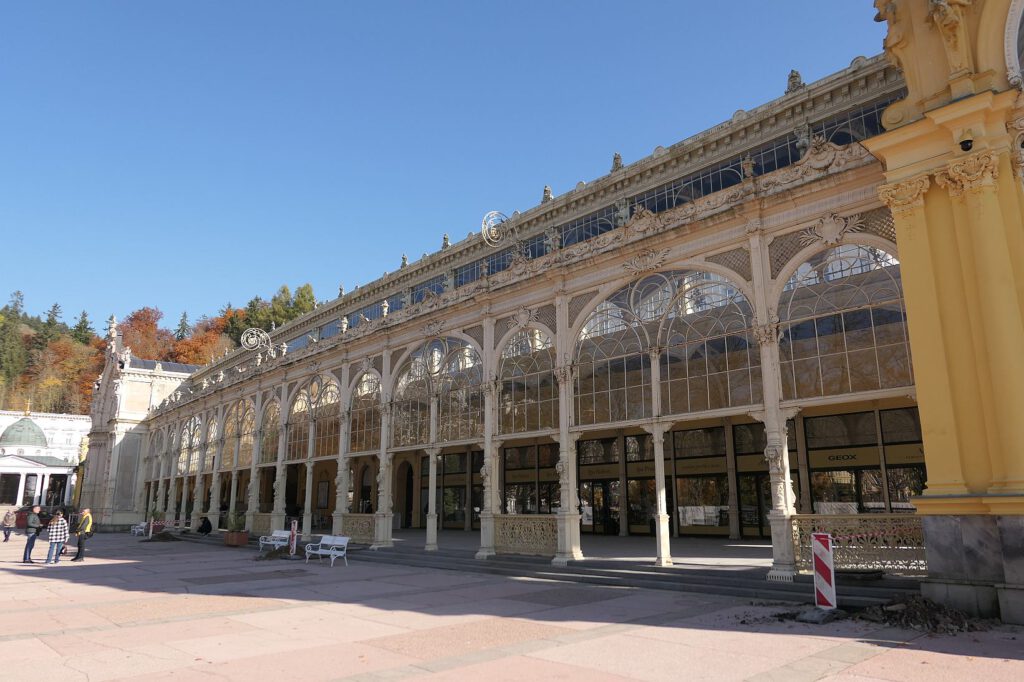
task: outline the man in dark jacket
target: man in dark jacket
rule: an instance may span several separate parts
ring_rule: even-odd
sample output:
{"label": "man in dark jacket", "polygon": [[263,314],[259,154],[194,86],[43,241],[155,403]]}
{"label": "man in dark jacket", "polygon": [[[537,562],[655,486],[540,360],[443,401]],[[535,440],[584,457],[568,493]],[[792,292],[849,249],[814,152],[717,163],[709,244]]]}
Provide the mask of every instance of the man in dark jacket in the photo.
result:
{"label": "man in dark jacket", "polygon": [[35,563],[31,558],[31,554],[36,540],[43,528],[39,515],[41,507],[37,505],[32,507],[31,511],[28,513],[26,521],[26,533],[27,537],[23,557],[23,563]]}
{"label": "man in dark jacket", "polygon": [[79,562],[84,560],[86,545],[86,540],[92,536],[93,532],[93,523],[90,508],[83,508],[75,533],[77,537],[77,551],[74,557],[71,561],[75,562]]}

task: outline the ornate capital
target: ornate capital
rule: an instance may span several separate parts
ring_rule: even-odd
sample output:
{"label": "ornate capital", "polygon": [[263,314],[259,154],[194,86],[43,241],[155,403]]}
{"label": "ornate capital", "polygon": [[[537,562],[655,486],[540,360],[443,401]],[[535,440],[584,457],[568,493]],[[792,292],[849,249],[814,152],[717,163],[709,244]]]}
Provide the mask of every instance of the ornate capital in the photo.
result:
{"label": "ornate capital", "polygon": [[992,186],[998,177],[998,161],[994,152],[990,151],[985,151],[953,161],[948,165],[946,170],[936,174],[935,179],[937,185],[948,190],[951,197],[957,197],[967,192],[976,192],[987,186]]}
{"label": "ornate capital", "polygon": [[883,185],[879,187],[878,194],[880,198],[894,214],[909,212],[923,206],[924,193],[930,188],[930,181],[928,175],[922,175],[902,182]]}
{"label": "ornate capital", "polygon": [[560,365],[555,367],[553,371],[556,379],[559,385],[563,386],[569,383],[572,379],[572,365]]}
{"label": "ornate capital", "polygon": [[763,346],[772,343],[776,343],[781,339],[782,331],[779,321],[776,318],[772,323],[752,326],[752,332],[759,346]]}

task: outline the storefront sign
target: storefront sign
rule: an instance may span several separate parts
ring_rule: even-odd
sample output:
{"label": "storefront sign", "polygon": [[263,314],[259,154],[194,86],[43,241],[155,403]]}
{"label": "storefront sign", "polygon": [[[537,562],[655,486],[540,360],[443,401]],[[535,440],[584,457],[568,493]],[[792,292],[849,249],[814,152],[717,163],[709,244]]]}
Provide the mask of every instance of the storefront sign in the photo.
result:
{"label": "storefront sign", "polygon": [[653,477],[655,474],[655,465],[654,461],[643,461],[641,462],[631,462],[627,463],[627,475],[630,477]]}
{"label": "storefront sign", "polygon": [[[749,455],[737,455],[737,471],[745,473],[767,473],[769,469],[767,462],[762,454],[753,454]],[[789,464],[791,471],[796,472],[798,468],[798,461],[795,451],[789,451]]]}
{"label": "storefront sign", "polygon": [[725,473],[727,469],[726,459],[723,455],[713,457],[677,459],[675,464],[677,475],[689,475],[710,474]]}
{"label": "storefront sign", "polygon": [[580,466],[580,480],[605,479],[619,478],[619,468],[618,464],[600,464],[598,465],[588,465]]}
{"label": "storefront sign", "polygon": [[885,447],[885,456],[887,465],[918,464],[925,464],[925,459],[923,449],[923,444],[917,443],[908,444],[892,445]]}
{"label": "storefront sign", "polygon": [[466,482],[466,474],[445,474],[443,478],[443,483],[445,487],[458,486],[465,486]]}
{"label": "storefront sign", "polygon": [[525,469],[523,470],[506,470],[504,474],[504,479],[506,483],[528,483],[536,481],[536,471],[533,469]]}
{"label": "storefront sign", "polygon": [[548,468],[541,468],[539,471],[539,475],[540,481],[545,482],[554,482],[558,480],[558,475],[556,469],[552,467]]}
{"label": "storefront sign", "polygon": [[809,453],[810,465],[812,469],[838,469],[869,466],[876,467],[880,466],[878,448],[874,446],[836,449],[813,451]]}

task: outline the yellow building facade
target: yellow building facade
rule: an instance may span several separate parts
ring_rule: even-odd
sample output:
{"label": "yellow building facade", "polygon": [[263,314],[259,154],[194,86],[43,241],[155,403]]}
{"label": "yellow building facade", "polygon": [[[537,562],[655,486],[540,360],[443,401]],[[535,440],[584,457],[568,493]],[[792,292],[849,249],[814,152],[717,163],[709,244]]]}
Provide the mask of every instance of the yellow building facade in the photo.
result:
{"label": "yellow building facade", "polygon": [[886,182],[878,191],[893,213],[898,238],[928,472],[928,487],[914,503],[924,520],[930,579],[922,587],[924,594],[983,615],[999,614],[1008,622],[1024,622],[1024,446],[1017,430],[1024,415],[1024,210],[1021,161],[1024,156],[1024,102],[1020,90],[1021,27],[1024,4],[1018,0],[876,0],[877,20],[887,22],[886,55],[903,70],[908,96],[890,106],[882,117],[887,132],[864,143],[883,162]]}

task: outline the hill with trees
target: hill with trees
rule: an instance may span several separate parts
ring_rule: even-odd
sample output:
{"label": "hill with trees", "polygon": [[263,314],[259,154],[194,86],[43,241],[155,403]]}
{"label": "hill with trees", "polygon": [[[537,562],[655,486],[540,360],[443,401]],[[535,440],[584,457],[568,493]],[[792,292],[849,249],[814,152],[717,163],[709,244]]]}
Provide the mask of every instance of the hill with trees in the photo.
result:
{"label": "hill with trees", "polygon": [[[99,336],[86,312],[82,311],[72,326],[64,323],[62,307],[55,302],[43,317],[25,313],[23,292],[15,291],[6,305],[0,309],[0,410],[24,409],[30,402],[33,411],[80,414],[88,413],[95,380],[102,370],[106,346],[105,327]],[[124,344],[130,347],[134,356],[147,359],[202,365],[238,346],[242,332],[249,327],[259,327],[268,331],[314,309],[316,301],[312,287],[308,282],[293,293],[284,285],[268,301],[256,296],[243,308],[235,308],[229,303],[214,317],[201,317],[192,325],[183,311],[174,331],[161,327],[164,313],[155,307],[144,307],[130,313],[118,325]]]}

